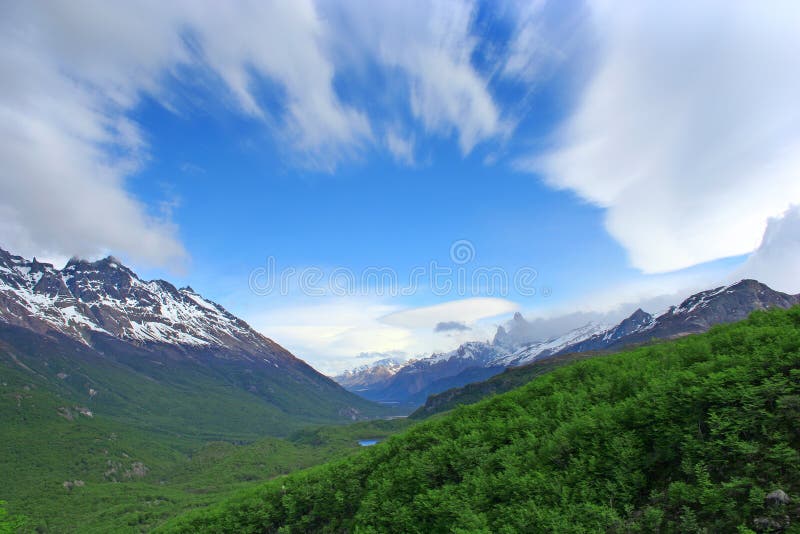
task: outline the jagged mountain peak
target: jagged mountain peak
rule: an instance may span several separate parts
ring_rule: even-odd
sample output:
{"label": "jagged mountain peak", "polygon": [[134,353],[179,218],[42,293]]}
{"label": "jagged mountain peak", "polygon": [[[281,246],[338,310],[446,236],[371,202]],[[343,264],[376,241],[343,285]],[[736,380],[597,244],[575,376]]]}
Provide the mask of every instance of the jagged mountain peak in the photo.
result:
{"label": "jagged mountain peak", "polygon": [[394,376],[407,362],[395,357],[386,357],[370,363],[359,366],[351,370],[347,370],[340,374],[334,377],[335,381],[344,387],[352,391],[360,391],[386,382]]}
{"label": "jagged mountain peak", "polygon": [[563,334],[552,337],[544,341],[535,342],[527,344],[515,349],[509,354],[504,355],[492,362],[492,365],[500,365],[505,367],[522,365],[538,359],[547,357],[560,351],[565,347],[592,337],[593,336],[606,331],[607,326],[593,322],[589,322]]}
{"label": "jagged mountain peak", "polygon": [[621,321],[618,325],[611,329],[613,331],[620,337],[637,329],[645,326],[651,323],[654,319],[653,315],[639,308],[636,309],[631,315]]}
{"label": "jagged mountain peak", "polygon": [[702,319],[704,315],[713,314],[725,316],[733,314],[737,317],[743,314],[739,311],[745,309],[749,311],[775,306],[785,307],[797,300],[797,296],[785,294],[774,290],[765,284],[753,279],[744,279],[735,283],[696,293],[688,297],[676,307],[672,307],[668,312],[659,317],[660,320],[666,316],[683,316],[685,320]]}
{"label": "jagged mountain peak", "polygon": [[74,257],[70,258],[63,270],[66,272],[89,272],[106,273],[120,271],[138,278],[132,269],[123,264],[120,260],[113,256],[109,256],[93,261]]}
{"label": "jagged mountain peak", "polygon": [[639,343],[644,343],[654,339],[668,339],[705,331],[713,325],[732,322],[744,319],[753,311],[776,307],[787,308],[800,303],[800,297],[779,292],[756,280],[746,279],[732,284],[698,292],[686,298],[678,306],[672,306],[665,312],[655,317],[639,309],[616,326],[583,341],[566,347],[559,353],[582,352],[590,350],[606,350]]}
{"label": "jagged mountain peak", "polygon": [[272,343],[216,303],[206,299],[191,289],[181,291],[165,280],[143,281],[130,269],[113,256],[94,261],[72,258],[61,271],[51,265],[25,259],[0,249],[0,321],[30,328],[40,332],[56,331],[89,344],[94,335],[102,334],[139,343],[162,343],[187,346],[221,346],[257,352]]}
{"label": "jagged mountain peak", "polygon": [[520,312],[515,312],[512,319],[505,325],[498,325],[492,344],[499,347],[503,347],[507,349],[512,349],[530,340],[529,339],[526,331],[529,325],[527,321]]}

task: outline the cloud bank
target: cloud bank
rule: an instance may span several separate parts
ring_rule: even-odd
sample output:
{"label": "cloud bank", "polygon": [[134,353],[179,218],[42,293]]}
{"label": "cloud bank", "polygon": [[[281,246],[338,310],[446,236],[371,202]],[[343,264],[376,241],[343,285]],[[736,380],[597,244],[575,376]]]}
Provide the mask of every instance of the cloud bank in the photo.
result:
{"label": "cloud bank", "polygon": [[[385,149],[397,162],[413,166],[428,134],[455,141],[464,155],[482,143],[511,136],[515,120],[497,97],[499,80],[536,86],[544,66],[551,67],[570,31],[591,32],[596,45],[595,66],[556,138],[553,150],[520,161],[520,167],[541,173],[552,186],[572,190],[589,202],[605,207],[607,229],[628,251],[633,265],[649,273],[666,272],[757,249],[743,271],[789,291],[797,247],[795,205],[800,203],[800,53],[800,12],[792,1],[776,1],[769,5],[741,2],[587,2],[588,27],[582,17],[544,18],[548,2],[505,4],[490,22],[479,20],[481,7],[472,2],[282,2],[139,2],[135,4],[55,0],[45,5],[31,2],[4,3],[0,9],[0,139],[0,245],[28,256],[94,256],[114,251],[140,263],[178,265],[187,258],[170,211],[145,204],[130,193],[129,181],[152,157],[147,134],[132,118],[145,97],[182,114],[180,88],[189,88],[221,101],[234,113],[263,123],[282,147],[310,165],[328,170],[368,148]],[[384,327],[433,329],[438,322],[473,321],[514,310],[506,301],[459,303],[459,316],[447,308],[390,315],[369,328],[384,336]],[[509,29],[508,43],[493,42],[487,27],[503,18]],[[391,331],[401,345],[408,332]]]}
{"label": "cloud bank", "polygon": [[551,153],[521,162],[519,166],[542,173],[552,186],[575,191],[583,199],[606,208],[606,228],[627,250],[633,265],[647,273],[672,271],[711,260],[748,253],[757,248],[769,217],[775,217],[800,200],[800,107],[796,104],[800,88],[800,12],[794,2],[753,3],[749,2],[664,2],[648,0],[640,2],[590,2],[591,21],[598,49],[598,63],[574,110],[557,136],[557,146]]}
{"label": "cloud bank", "polygon": [[800,293],[800,206],[794,206],[781,216],[772,218],[769,221],[761,243],[757,250],[750,256],[742,267],[735,273],[734,278],[753,278],[765,283],[774,289],[793,294]]}
{"label": "cloud bank", "polygon": [[145,264],[174,265],[187,259],[172,217],[130,195],[127,183],[150,159],[147,135],[131,117],[146,96],[181,114],[181,87],[203,92],[228,105],[233,112],[263,123],[277,141],[301,164],[332,171],[341,160],[356,157],[365,146],[385,147],[400,163],[414,164],[413,127],[396,128],[405,116],[389,116],[385,125],[369,107],[375,103],[374,94],[360,95],[369,85],[353,89],[356,96],[345,101],[337,84],[342,73],[352,74],[365,64],[376,65],[387,77],[398,76],[397,93],[381,104],[386,109],[405,108],[409,117],[431,134],[456,138],[463,154],[502,131],[500,112],[488,90],[488,81],[472,66],[474,5],[470,2],[434,3],[317,3],[307,0],[292,2],[139,2],[131,4],[85,0],[73,1],[57,0],[43,4],[32,2],[4,3],[0,10],[0,77],[0,127],[2,168],[0,172],[0,239],[4,246],[24,255],[95,256],[113,251]]}

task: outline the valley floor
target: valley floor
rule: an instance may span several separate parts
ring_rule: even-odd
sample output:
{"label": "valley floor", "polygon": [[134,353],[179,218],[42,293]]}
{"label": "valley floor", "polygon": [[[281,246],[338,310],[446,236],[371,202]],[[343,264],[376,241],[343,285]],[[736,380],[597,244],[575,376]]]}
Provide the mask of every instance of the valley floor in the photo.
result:
{"label": "valley floor", "polygon": [[218,436],[216,440],[135,426],[86,411],[83,407],[67,403],[33,381],[24,373],[4,367],[0,373],[0,411],[3,423],[0,433],[0,500],[11,517],[24,520],[22,532],[147,532],[176,514],[218,502],[226,497],[265,481],[329,460],[346,456],[360,450],[359,440],[384,438],[409,424],[406,419],[379,420],[341,425],[307,427],[286,437],[265,437],[242,442],[242,435]]}

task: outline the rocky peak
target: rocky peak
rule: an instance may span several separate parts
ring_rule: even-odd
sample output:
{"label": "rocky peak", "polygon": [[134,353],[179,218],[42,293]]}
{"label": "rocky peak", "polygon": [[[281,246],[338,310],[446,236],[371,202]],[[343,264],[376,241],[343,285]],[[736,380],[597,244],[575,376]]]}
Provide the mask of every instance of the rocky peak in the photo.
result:
{"label": "rocky peak", "polygon": [[144,281],[112,255],[94,262],[73,257],[62,271],[35,260],[29,261],[0,250],[0,321],[27,327],[42,332],[55,330],[89,344],[93,334],[100,333],[139,343],[166,343],[180,345],[233,347],[252,352],[272,343],[218,305],[205,299],[194,291],[180,291],[164,280]]}
{"label": "rocky peak", "polygon": [[635,312],[618,324],[613,330],[612,339],[617,339],[630,334],[650,324],[654,319],[652,315],[638,308]]}
{"label": "rocky peak", "polygon": [[696,326],[697,331],[704,330],[714,324],[737,321],[743,319],[754,310],[764,309],[775,307],[787,308],[800,303],[798,296],[790,295],[773,290],[764,284],[752,279],[745,279],[733,284],[697,293],[684,300],[679,306],[672,309],[658,318],[658,322],[666,324],[678,320]]}
{"label": "rocky peak", "polygon": [[7,267],[11,267],[24,261],[23,257],[13,255],[0,247],[0,265]]}
{"label": "rocky peak", "polygon": [[345,371],[339,375],[334,377],[335,381],[344,387],[353,391],[357,391],[374,386],[387,381],[393,376],[404,366],[405,362],[397,358],[391,357],[387,357],[368,364],[362,365],[354,369]]}
{"label": "rocky peak", "polygon": [[492,341],[493,345],[510,349],[516,347],[529,341],[527,334],[529,324],[520,312],[515,312],[512,319],[505,326],[499,325]]}
{"label": "rocky peak", "polygon": [[658,317],[654,317],[639,309],[616,326],[581,342],[567,346],[559,353],[580,352],[591,350],[606,350],[632,344],[645,343],[654,339],[668,339],[706,331],[713,325],[733,322],[745,319],[753,311],[776,307],[787,308],[800,304],[800,296],[790,295],[773,290],[764,284],[752,279],[746,279],[733,284],[699,292],[690,296]]}

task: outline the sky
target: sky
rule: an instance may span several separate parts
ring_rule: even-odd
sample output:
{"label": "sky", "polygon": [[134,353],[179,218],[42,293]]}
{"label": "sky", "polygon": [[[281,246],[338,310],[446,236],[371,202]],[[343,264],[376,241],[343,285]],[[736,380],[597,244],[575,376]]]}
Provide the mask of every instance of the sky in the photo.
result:
{"label": "sky", "polygon": [[800,68],[800,11],[795,2],[651,1],[469,1],[115,2],[54,0],[0,4],[0,248],[60,265],[70,257],[119,256],[145,278],[164,278],[215,300],[322,371],[332,373],[386,356],[410,357],[451,349],[464,341],[487,339],[516,312],[546,321],[543,336],[588,320],[615,321],[641,306],[655,312],[697,290],[753,276],[782,291],[800,293]]}

